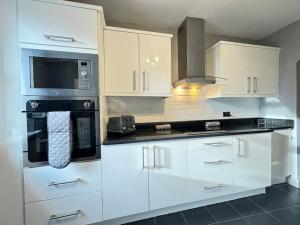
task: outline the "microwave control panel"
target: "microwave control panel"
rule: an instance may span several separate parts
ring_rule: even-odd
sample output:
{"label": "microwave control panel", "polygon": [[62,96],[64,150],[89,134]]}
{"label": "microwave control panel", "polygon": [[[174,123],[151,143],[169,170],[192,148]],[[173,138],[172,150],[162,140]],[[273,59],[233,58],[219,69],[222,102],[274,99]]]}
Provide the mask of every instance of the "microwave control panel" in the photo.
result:
{"label": "microwave control panel", "polygon": [[79,82],[78,85],[79,89],[81,89],[85,90],[90,88],[91,76],[91,61],[81,60],[79,60],[78,65],[79,69],[78,67],[79,74],[78,81]]}

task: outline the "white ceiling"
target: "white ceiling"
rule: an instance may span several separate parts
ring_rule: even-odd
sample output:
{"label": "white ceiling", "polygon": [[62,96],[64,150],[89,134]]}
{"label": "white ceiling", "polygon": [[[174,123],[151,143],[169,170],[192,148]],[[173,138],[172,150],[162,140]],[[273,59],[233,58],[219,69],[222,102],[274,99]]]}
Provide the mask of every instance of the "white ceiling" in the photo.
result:
{"label": "white ceiling", "polygon": [[285,26],[300,19],[300,0],[74,0],[84,2],[93,2],[103,6],[105,15],[107,21],[111,21],[117,23],[131,23],[146,26],[152,26],[165,29],[176,29],[186,16],[192,16],[206,19],[206,33],[213,34],[220,34],[230,36],[254,39],[261,39],[284,27]]}

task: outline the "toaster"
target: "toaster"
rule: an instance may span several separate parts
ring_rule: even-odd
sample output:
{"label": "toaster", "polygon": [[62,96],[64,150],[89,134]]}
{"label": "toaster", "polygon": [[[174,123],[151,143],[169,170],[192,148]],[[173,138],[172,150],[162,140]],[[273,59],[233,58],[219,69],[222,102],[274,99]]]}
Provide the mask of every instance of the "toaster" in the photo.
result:
{"label": "toaster", "polygon": [[108,133],[121,135],[128,134],[135,132],[136,128],[135,124],[135,120],[133,116],[129,115],[123,115],[119,117],[110,117],[108,122],[107,129]]}

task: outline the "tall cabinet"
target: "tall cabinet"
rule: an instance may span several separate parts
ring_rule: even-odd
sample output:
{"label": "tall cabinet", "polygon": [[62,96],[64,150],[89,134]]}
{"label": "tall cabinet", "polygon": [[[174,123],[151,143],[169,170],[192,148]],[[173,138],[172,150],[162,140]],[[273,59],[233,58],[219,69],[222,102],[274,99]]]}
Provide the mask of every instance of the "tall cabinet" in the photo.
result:
{"label": "tall cabinet", "polygon": [[278,82],[279,60],[279,54],[280,50],[279,48],[245,44],[221,41],[211,48],[206,53],[206,75],[216,77],[216,84],[208,86],[207,93],[207,98],[230,97],[259,97],[278,96]]}
{"label": "tall cabinet", "polygon": [[171,41],[172,35],[141,31],[110,27],[106,27],[104,34],[105,62],[105,95],[110,96],[169,96],[171,93]]}

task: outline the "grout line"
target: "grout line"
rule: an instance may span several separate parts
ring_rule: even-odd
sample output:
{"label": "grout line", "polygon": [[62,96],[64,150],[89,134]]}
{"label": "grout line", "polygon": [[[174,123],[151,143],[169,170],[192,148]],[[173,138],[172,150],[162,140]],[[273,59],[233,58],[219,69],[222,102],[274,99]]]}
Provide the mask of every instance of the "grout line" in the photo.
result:
{"label": "grout line", "polygon": [[251,225],[251,224],[248,220],[244,219],[244,217],[244,215],[237,210],[230,202],[227,202],[229,206],[230,205],[241,217],[239,217],[245,220],[245,221],[249,224]]}
{"label": "grout line", "polygon": [[183,216],[183,220],[184,220],[186,225],[188,225],[188,223],[182,212],[183,211],[180,211],[182,218]]}
{"label": "grout line", "polygon": [[283,225],[284,225],[280,220],[275,217],[269,212],[266,213],[269,215],[278,222]]}
{"label": "grout line", "polygon": [[254,204],[258,207],[264,211],[262,212],[267,212],[267,210],[266,210],[255,202],[255,201],[248,197],[247,199],[248,199]]}
{"label": "grout line", "polygon": [[205,208],[213,219],[217,222],[212,224],[215,224],[220,222],[218,220],[208,208],[207,206],[204,206]]}

